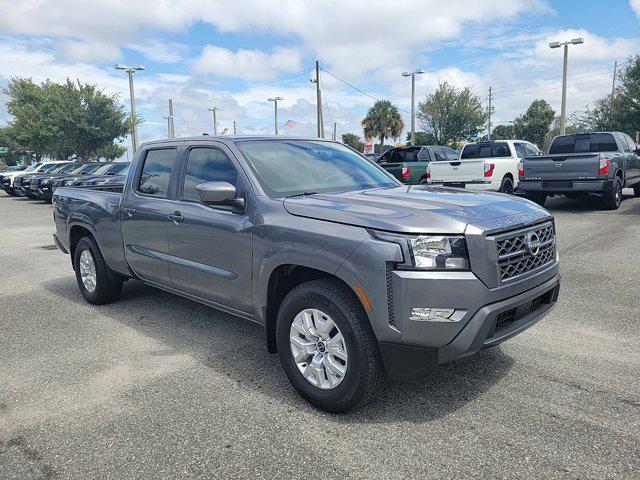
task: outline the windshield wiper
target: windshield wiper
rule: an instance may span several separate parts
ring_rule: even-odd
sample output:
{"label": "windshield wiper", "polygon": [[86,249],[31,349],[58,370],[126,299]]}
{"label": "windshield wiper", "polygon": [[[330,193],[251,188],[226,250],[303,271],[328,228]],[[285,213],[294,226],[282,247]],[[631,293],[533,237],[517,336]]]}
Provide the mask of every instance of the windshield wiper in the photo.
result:
{"label": "windshield wiper", "polygon": [[310,191],[306,192],[303,192],[295,194],[290,195],[285,197],[285,199],[287,199],[295,197],[303,197],[313,195],[319,193],[317,192]]}

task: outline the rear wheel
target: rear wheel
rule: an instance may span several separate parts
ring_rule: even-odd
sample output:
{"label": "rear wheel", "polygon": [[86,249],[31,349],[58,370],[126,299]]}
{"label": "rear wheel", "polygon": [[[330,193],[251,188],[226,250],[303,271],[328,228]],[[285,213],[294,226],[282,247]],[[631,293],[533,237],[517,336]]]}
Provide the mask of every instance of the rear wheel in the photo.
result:
{"label": "rear wheel", "polygon": [[609,210],[617,210],[620,206],[622,199],[622,181],[620,177],[616,176],[613,182],[612,188],[604,194],[602,198],[604,207]]}
{"label": "rear wheel", "polygon": [[640,182],[633,187],[634,195],[636,197],[640,197]]}
{"label": "rear wheel", "polygon": [[509,194],[513,194],[514,189],[514,185],[513,181],[510,177],[506,176],[502,179],[502,180],[499,192]]}
{"label": "rear wheel", "polygon": [[531,201],[532,201],[541,206],[544,206],[546,202],[547,196],[547,194],[542,192],[527,192],[524,197]]}
{"label": "rear wheel", "polygon": [[122,279],[118,278],[108,267],[94,239],[90,237],[83,237],[78,243],[74,252],[74,264],[77,282],[80,290],[83,296],[87,302],[97,305],[109,303],[118,299],[120,295],[122,287]]}
{"label": "rear wheel", "polygon": [[321,279],[305,283],[293,289],[285,298],[278,312],[276,331],[278,351],[283,368],[290,381],[300,395],[316,407],[332,412],[344,412],[372,400],[383,387],[386,377],[378,349],[377,342],[363,310],[350,290],[336,280]]}

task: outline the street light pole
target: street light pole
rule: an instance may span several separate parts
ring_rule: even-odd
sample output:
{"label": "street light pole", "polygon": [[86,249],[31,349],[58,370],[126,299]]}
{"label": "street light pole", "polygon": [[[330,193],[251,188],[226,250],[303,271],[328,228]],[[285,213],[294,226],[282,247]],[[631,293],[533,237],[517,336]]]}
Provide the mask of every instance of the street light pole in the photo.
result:
{"label": "street light pole", "polygon": [[141,65],[133,66],[128,66],[121,64],[117,64],[113,67],[118,70],[123,70],[128,74],[130,93],[131,108],[132,136],[132,145],[133,155],[137,150],[138,144],[137,119],[135,101],[134,88],[133,75],[136,71],[145,70],[145,67]]}
{"label": "street light pole", "polygon": [[424,73],[424,71],[420,69],[417,69],[412,72],[403,72],[402,75],[404,77],[411,77],[411,126],[410,145],[415,147],[415,77],[416,75]]}
{"label": "street light pole", "polygon": [[217,135],[217,126],[216,111],[219,110],[218,107],[212,107],[214,108],[209,108],[208,111],[212,112],[213,122],[213,131],[214,135]]}
{"label": "street light pole", "polygon": [[568,47],[571,43],[575,45],[584,43],[583,38],[575,38],[571,40],[563,42],[553,42],[549,43],[549,47],[553,49],[563,46],[564,55],[563,62],[563,72],[562,93],[561,104],[560,127],[560,135],[564,135],[566,130],[566,108],[567,86],[567,76],[568,54]]}
{"label": "street light pole", "polygon": [[279,100],[283,100],[283,97],[272,97],[274,98],[269,98],[268,101],[270,101],[274,102],[274,127],[275,135],[278,135],[278,102]]}

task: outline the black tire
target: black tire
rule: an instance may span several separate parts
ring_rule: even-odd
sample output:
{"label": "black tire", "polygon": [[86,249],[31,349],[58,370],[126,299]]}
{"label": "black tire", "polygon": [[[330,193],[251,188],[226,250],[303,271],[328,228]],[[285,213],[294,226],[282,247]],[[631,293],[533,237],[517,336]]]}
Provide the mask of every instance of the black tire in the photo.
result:
{"label": "black tire", "polygon": [[[385,384],[386,376],[378,348],[377,342],[363,308],[351,290],[336,280],[321,279],[302,284],[293,289],[283,300],[278,313],[276,328],[276,337],[279,355],[282,366],[291,383],[301,396],[313,405],[323,410],[335,413],[342,413],[365,404],[375,398]],[[329,389],[322,389],[314,385],[304,377],[294,360],[290,344],[290,329],[296,315],[308,308],[317,308],[329,315],[343,335],[348,355],[348,361],[345,375],[336,387]]]}
{"label": "black tire", "polygon": [[428,179],[426,178],[421,178],[419,182],[420,185],[424,185],[428,184]]}
{"label": "black tire", "polygon": [[542,192],[527,192],[524,197],[531,201],[532,201],[541,206],[544,206],[546,202],[547,196],[547,194]]}
{"label": "black tire", "polygon": [[640,182],[633,187],[634,195],[636,197],[640,197]]}
{"label": "black tire", "polygon": [[[100,305],[110,303],[118,299],[121,293],[123,280],[113,273],[106,264],[104,259],[96,242],[92,237],[83,237],[78,243],[74,252],[74,265],[78,286],[83,296],[87,302],[96,305]],[[81,277],[80,260],[83,251],[89,251],[94,262],[96,275],[95,289],[91,292],[86,288]]]}
{"label": "black tire", "polygon": [[11,196],[16,197],[19,195],[13,190],[7,190],[6,193]]}
{"label": "black tire", "polygon": [[513,181],[510,177],[506,176],[502,179],[501,185],[499,189],[499,192],[507,194],[513,194],[514,189],[514,185]]}
{"label": "black tire", "polygon": [[623,189],[622,181],[619,176],[614,177],[612,188],[603,195],[602,199],[604,208],[608,210],[617,210],[620,206],[622,199],[622,187]]}

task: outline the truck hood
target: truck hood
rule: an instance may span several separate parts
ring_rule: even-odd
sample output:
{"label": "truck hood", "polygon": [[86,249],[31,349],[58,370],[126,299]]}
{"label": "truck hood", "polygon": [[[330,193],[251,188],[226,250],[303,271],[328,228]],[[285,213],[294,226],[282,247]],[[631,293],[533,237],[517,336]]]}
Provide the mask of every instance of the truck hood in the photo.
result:
{"label": "truck hood", "polygon": [[536,217],[549,214],[539,206],[527,200],[502,194],[478,192],[462,189],[419,185],[421,186],[403,186],[354,192],[329,194],[315,194],[302,197],[291,197],[284,200],[284,208],[293,215],[387,231],[411,233],[434,233],[463,234],[468,224],[480,225],[488,220],[508,218],[520,214],[535,213]]}

